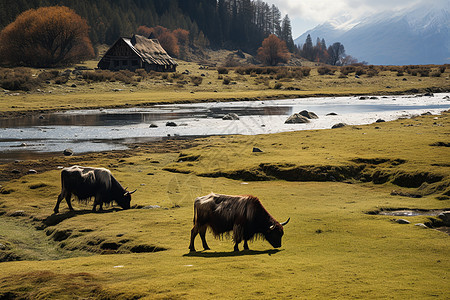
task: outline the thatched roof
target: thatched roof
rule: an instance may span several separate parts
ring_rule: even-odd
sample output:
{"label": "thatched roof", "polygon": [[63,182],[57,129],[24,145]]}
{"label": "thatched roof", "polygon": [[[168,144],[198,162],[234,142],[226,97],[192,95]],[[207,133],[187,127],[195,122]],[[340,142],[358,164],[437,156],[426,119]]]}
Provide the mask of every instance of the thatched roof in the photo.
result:
{"label": "thatched roof", "polygon": [[163,65],[178,65],[167,53],[162,47],[157,39],[149,39],[145,37],[139,35],[135,35],[131,38],[122,38],[138,56],[142,58],[146,62],[150,64]]}

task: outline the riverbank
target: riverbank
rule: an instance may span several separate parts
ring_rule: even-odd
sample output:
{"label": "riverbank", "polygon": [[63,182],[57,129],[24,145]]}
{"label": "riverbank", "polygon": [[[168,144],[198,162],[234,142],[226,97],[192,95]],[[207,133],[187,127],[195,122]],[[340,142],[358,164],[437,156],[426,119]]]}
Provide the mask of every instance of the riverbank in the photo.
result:
{"label": "riverbank", "polygon": [[[301,67],[297,69],[292,67],[264,68],[254,68],[251,72],[244,68],[225,68],[225,72],[219,68],[210,68],[194,63],[180,61],[177,73],[152,73],[145,75],[130,72],[127,82],[113,79],[98,82],[84,78],[79,71],[68,69],[76,73],[59,70],[65,79],[62,83],[60,78],[49,80],[40,87],[26,92],[4,90],[0,95],[0,118],[6,118],[57,111],[77,109],[118,108],[164,104],[227,101],[246,101],[318,97],[359,96],[364,95],[394,95],[427,93],[450,92],[450,69],[446,68],[437,76],[429,76],[421,77],[414,73],[399,73],[399,67],[368,66],[362,67],[368,74],[356,75],[357,70],[347,73],[343,67],[331,67],[328,73],[321,75],[320,67]],[[52,71],[31,69],[30,71],[36,78],[43,72]],[[431,71],[441,69],[443,66],[423,66]],[[306,76],[302,75],[305,68],[309,70]],[[201,78],[200,83],[195,79]]]}

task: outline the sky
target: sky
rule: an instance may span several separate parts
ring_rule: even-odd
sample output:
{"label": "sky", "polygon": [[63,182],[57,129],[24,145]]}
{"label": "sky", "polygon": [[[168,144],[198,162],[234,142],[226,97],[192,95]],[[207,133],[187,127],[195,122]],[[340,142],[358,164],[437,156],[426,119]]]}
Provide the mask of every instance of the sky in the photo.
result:
{"label": "sky", "polygon": [[388,10],[396,10],[408,7],[421,2],[433,1],[435,0],[265,0],[266,3],[275,4],[280,10],[283,16],[288,14],[291,21],[293,38],[295,39],[308,30],[331,19],[346,17],[353,19],[358,19],[366,15]]}

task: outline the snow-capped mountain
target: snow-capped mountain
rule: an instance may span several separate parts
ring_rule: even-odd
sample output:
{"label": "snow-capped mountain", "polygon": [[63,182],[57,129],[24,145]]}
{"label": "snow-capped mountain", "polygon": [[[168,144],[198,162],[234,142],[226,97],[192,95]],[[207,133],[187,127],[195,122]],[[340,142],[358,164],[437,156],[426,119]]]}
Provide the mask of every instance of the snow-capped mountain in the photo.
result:
{"label": "snow-capped mountain", "polygon": [[322,24],[306,32],[295,40],[295,43],[300,45],[304,43],[309,33],[314,44],[317,37],[324,38],[328,46],[335,42],[341,42],[344,46],[347,54],[356,58],[360,61],[366,61],[371,64],[394,65],[425,64],[439,64],[450,63],[450,0],[432,0],[425,4],[417,5],[407,10],[383,12],[355,20],[345,17]]}

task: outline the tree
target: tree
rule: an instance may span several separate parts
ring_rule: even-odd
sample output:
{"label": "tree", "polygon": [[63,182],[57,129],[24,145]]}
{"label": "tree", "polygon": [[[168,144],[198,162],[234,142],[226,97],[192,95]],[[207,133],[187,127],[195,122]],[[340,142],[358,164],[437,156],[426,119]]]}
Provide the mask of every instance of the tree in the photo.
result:
{"label": "tree", "polygon": [[305,58],[311,61],[315,60],[314,59],[314,50],[311,36],[308,33],[304,46],[303,44],[301,55]]}
{"label": "tree", "polygon": [[345,56],[345,51],[344,46],[339,42],[337,42],[333,44],[328,48],[329,59],[328,63],[331,65],[342,65],[342,61]]}
{"label": "tree", "polygon": [[161,45],[167,53],[171,56],[178,57],[179,53],[179,49],[178,42],[176,36],[170,31],[169,30],[162,32],[158,37],[158,39]]}
{"label": "tree", "polygon": [[288,49],[292,52],[294,51],[294,43],[292,37],[292,29],[290,20],[287,14],[283,19],[282,21],[281,30],[281,34],[280,38],[284,41],[285,41]]}
{"label": "tree", "polygon": [[281,40],[274,34],[270,34],[267,38],[263,40],[262,45],[258,50],[258,58],[262,61],[267,65],[274,66],[281,62],[286,62],[289,58],[289,53],[285,42]]}
{"label": "tree", "polygon": [[179,54],[179,49],[178,40],[175,34],[168,29],[162,26],[158,26],[150,28],[143,26],[139,26],[137,30],[137,34],[142,35],[148,38],[152,35],[157,39],[164,50],[171,56],[177,57]]}
{"label": "tree", "polygon": [[87,22],[78,15],[70,8],[62,6],[55,6],[28,10],[19,15],[16,20],[4,28],[0,33],[0,56],[3,62],[10,65],[20,65],[36,67],[52,67],[65,65],[78,62],[94,56],[93,48],[88,36],[88,27]]}

